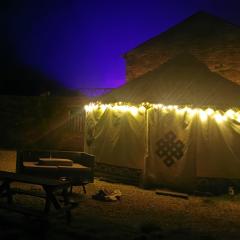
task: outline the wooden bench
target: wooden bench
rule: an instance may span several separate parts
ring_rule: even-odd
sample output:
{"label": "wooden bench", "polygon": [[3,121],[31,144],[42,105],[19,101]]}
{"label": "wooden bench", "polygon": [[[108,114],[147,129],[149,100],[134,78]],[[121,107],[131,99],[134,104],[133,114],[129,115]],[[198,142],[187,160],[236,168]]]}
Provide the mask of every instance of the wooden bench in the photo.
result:
{"label": "wooden bench", "polygon": [[[45,217],[50,215],[50,208],[52,204],[58,213],[64,213],[68,222],[70,222],[71,218],[71,209],[77,204],[71,204],[69,200],[69,190],[71,187],[71,183],[68,181],[64,181],[45,178],[37,177],[31,175],[0,171],[0,181],[2,182],[0,186],[0,197],[8,201],[0,202],[0,207],[5,209],[10,210],[32,216],[41,217]],[[25,206],[18,205],[18,204],[13,202],[13,194],[22,194],[45,199],[45,206],[43,211],[39,211],[34,209],[31,209]],[[43,192],[37,192],[29,190],[25,190],[20,188],[15,188],[11,185],[14,182],[24,183],[42,186]],[[63,204],[58,200],[57,195],[60,190],[63,200]]]}

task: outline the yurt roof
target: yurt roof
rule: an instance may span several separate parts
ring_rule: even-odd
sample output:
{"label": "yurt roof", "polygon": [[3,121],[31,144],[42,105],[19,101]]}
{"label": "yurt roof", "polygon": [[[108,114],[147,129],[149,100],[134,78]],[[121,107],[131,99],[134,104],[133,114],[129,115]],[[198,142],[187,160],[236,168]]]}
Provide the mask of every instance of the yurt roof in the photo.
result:
{"label": "yurt roof", "polygon": [[104,103],[123,102],[128,102],[134,104],[139,104],[143,102],[158,103],[169,105],[171,104],[178,105],[206,106],[225,107],[236,107],[240,106],[240,86],[219,75],[216,73],[212,72],[201,62],[193,56],[187,53],[182,53],[163,64],[158,68],[136,79],[131,81],[107,94],[95,100],[98,100]]}

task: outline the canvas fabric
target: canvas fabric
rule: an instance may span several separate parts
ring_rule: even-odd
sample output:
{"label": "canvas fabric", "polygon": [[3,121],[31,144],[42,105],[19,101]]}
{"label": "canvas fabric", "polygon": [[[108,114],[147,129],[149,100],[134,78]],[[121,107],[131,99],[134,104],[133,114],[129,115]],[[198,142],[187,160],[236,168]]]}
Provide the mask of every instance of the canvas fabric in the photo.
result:
{"label": "canvas fabric", "polygon": [[174,186],[188,185],[192,184],[195,174],[194,147],[194,141],[192,141],[195,122],[185,114],[176,114],[175,111],[167,112],[160,110],[155,110],[153,109],[148,111],[149,127],[149,131],[148,135],[149,139],[149,153],[145,163],[145,179],[148,183],[159,184]]}
{"label": "canvas fabric", "polygon": [[141,113],[135,116],[128,112],[122,112],[114,110],[106,110],[104,113],[97,110],[87,114],[86,118],[85,141],[85,151],[94,154],[97,162],[118,166],[139,169],[143,169],[144,157],[146,144],[145,135],[146,122],[145,121],[145,113]]}
{"label": "canvas fabric", "polygon": [[[234,120],[230,120],[222,122],[217,122],[214,118],[210,117],[205,121],[200,120],[199,115],[192,117],[186,115],[180,115],[173,111],[168,113],[158,110],[149,110],[149,135],[149,151],[145,167],[145,179],[151,183],[156,184],[160,184],[179,187],[190,188],[194,187],[195,181],[197,177],[210,178],[240,179],[240,124]],[[180,153],[175,156],[173,150],[180,140]]]}
{"label": "canvas fabric", "polygon": [[240,124],[234,120],[230,120],[218,123],[213,117],[209,117],[206,121],[202,121],[198,115],[191,117],[188,113],[180,114],[175,111],[169,111],[157,109],[150,109],[143,113],[139,114],[135,116],[128,112],[124,112],[109,110],[102,112],[97,110],[87,114],[86,118],[85,141],[85,151],[94,154],[97,162],[121,167],[125,167],[143,170],[143,178],[146,183],[189,189],[194,188],[196,177],[211,178],[240,179]]}
{"label": "canvas fabric", "polygon": [[206,122],[199,121],[197,131],[196,164],[196,173],[197,177],[223,178],[230,179],[236,179],[240,178],[240,127],[239,123],[233,120],[229,120],[225,122],[218,123],[214,119],[210,119]]}
{"label": "canvas fabric", "polygon": [[198,107],[209,106],[214,106],[218,108],[228,108],[240,106],[240,86],[237,84],[209,70],[206,65],[201,62],[195,57],[187,53],[182,53],[169,60],[155,69],[133,80],[114,90],[110,93],[99,97],[98,100],[104,103],[123,102],[129,102],[133,104],[140,104],[144,102],[157,103],[168,105],[193,105]]}

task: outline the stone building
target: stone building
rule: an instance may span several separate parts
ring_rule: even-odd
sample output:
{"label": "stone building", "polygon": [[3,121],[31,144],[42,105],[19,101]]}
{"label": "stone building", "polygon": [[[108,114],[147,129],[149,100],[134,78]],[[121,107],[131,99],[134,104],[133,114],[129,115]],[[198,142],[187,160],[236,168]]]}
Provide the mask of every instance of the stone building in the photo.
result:
{"label": "stone building", "polygon": [[124,55],[127,67],[127,82],[137,78],[142,75],[159,67],[160,65],[176,55],[184,51],[193,55],[208,66],[211,71],[216,72],[226,78],[239,84],[240,84],[240,27],[230,23],[222,19],[203,12],[198,12],[171,28],[157,36],[142,44],[133,49]]}

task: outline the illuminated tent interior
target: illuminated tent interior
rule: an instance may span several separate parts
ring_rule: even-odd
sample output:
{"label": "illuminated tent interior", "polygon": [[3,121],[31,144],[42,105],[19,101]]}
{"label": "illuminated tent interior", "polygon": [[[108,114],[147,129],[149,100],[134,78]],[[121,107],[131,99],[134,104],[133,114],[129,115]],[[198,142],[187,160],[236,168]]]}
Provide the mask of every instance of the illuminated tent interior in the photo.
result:
{"label": "illuminated tent interior", "polygon": [[97,162],[119,167],[141,170],[143,183],[167,186],[189,190],[195,189],[198,179],[206,178],[217,179],[240,179],[240,112],[238,108],[240,104],[240,86],[211,71],[202,63],[194,57],[184,53],[171,59],[154,71],[150,72],[99,98],[97,102],[85,106],[86,113],[85,136],[85,151],[95,154]]}

